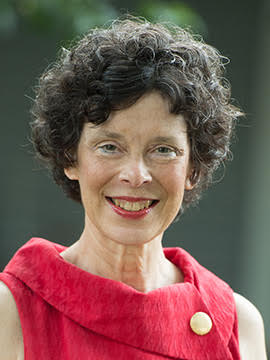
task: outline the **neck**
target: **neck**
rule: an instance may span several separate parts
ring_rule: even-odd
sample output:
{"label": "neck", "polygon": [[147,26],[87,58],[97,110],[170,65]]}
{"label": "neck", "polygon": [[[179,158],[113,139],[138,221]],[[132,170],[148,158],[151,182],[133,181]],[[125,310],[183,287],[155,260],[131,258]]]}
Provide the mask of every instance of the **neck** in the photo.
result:
{"label": "neck", "polygon": [[85,228],[79,240],[70,247],[60,254],[66,261],[70,262],[84,270],[96,275],[106,278],[122,282],[141,292],[146,293],[155,289],[175,283],[184,281],[180,270],[165,257],[161,243],[162,235],[159,236],[146,243],[137,245],[131,244],[121,244],[107,238],[104,239],[89,233]]}

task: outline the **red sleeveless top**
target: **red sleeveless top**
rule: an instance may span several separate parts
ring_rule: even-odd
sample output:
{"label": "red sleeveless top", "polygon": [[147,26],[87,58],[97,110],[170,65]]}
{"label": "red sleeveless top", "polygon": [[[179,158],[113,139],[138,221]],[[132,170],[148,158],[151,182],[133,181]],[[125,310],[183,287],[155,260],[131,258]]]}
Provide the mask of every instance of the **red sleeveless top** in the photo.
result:
{"label": "red sleeveless top", "polygon": [[[120,282],[93,275],[64,260],[59,254],[67,247],[38,238],[33,238],[18,250],[0,275],[0,279],[8,286],[12,293],[18,308],[23,334],[25,360],[86,360],[90,359],[103,360],[115,359],[120,360],[152,360],[171,359],[194,360],[240,360],[236,309],[232,289],[224,282],[202,266],[182,248],[164,248],[165,257],[181,269],[184,275],[184,282],[163,287],[144,294]],[[212,328],[206,335],[199,335],[190,327],[190,319],[196,312],[204,312],[212,319]]]}

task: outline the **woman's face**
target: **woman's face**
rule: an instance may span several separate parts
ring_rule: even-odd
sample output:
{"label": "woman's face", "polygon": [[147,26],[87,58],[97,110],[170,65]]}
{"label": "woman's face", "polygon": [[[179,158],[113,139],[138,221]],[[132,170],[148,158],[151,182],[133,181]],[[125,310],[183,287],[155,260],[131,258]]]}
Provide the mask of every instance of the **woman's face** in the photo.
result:
{"label": "woman's face", "polygon": [[[185,190],[192,189],[188,176],[190,172],[189,159],[189,146],[187,136],[185,119],[180,115],[174,115],[169,112],[169,104],[159,93],[153,92],[143,96],[133,105],[126,109],[112,112],[107,121],[97,127],[90,123],[85,123],[77,150],[77,165],[64,171],[70,179],[79,181],[82,200],[86,216],[86,226],[92,234],[96,234],[122,244],[143,244],[161,235],[174,219],[180,208]],[[147,201],[131,202],[117,202],[115,198],[124,197],[151,199]],[[150,208],[139,211],[139,206],[149,206]],[[157,200],[152,206],[150,200]],[[120,209],[125,206],[127,210]]]}

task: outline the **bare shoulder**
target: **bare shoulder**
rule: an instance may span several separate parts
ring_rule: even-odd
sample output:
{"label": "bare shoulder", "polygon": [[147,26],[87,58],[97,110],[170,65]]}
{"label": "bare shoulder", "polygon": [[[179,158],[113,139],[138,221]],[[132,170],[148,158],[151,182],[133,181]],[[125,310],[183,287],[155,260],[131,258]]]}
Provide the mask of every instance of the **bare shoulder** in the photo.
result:
{"label": "bare shoulder", "polygon": [[244,360],[258,359],[265,360],[267,359],[266,353],[265,340],[264,329],[264,325],[262,317],[258,309],[249,301],[244,297],[239,294],[234,293],[234,298],[235,300],[238,319],[239,341],[241,357]]}
{"label": "bare shoulder", "polygon": [[0,356],[0,360],[23,360],[23,341],[20,320],[16,304],[12,294],[8,287],[0,280],[0,350],[1,348]]}

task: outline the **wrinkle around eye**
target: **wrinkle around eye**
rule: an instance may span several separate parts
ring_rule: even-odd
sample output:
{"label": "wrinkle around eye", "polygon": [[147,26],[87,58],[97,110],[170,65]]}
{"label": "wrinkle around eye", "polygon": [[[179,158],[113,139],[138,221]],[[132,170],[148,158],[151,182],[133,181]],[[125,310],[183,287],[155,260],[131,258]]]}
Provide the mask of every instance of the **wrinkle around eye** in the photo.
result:
{"label": "wrinkle around eye", "polygon": [[157,152],[158,154],[163,155],[168,155],[172,153],[175,153],[173,154],[177,155],[177,151],[174,149],[170,148],[166,146],[160,146],[154,150],[155,153],[155,150],[164,149],[170,150],[167,152]]}
{"label": "wrinkle around eye", "polygon": [[[172,148],[168,146],[164,145],[161,145],[157,147],[153,150],[154,155],[155,154],[157,154],[158,157],[173,158],[177,158],[184,155],[184,150],[182,149]],[[155,151],[160,149],[161,149],[161,148],[169,150],[168,152],[161,152]]]}
{"label": "wrinkle around eye", "polygon": [[[153,157],[163,160],[161,159],[171,160],[179,158],[179,157],[184,155],[184,153],[185,153],[183,149],[172,148],[166,145],[160,145],[160,146],[150,149],[146,152],[150,157],[155,156]],[[121,150],[118,146],[112,143],[108,143],[106,144],[102,144],[97,146],[97,149],[99,153],[106,155],[118,155],[126,151]],[[159,152],[158,149],[164,149],[169,150],[164,152]],[[112,148],[114,149],[109,150],[108,151],[108,147]]]}
{"label": "wrinkle around eye", "polygon": [[[101,154],[110,155],[118,154],[120,153],[119,149],[116,145],[109,143],[108,144],[104,144],[97,147],[97,149]],[[114,149],[109,150],[107,149],[106,151],[106,147],[113,147]]]}
{"label": "wrinkle around eye", "polygon": [[156,160],[165,161],[174,160],[178,158],[178,157],[175,153],[171,154],[170,153],[166,154],[167,153],[161,154],[163,153],[157,154],[159,153],[155,153],[150,156]]}

